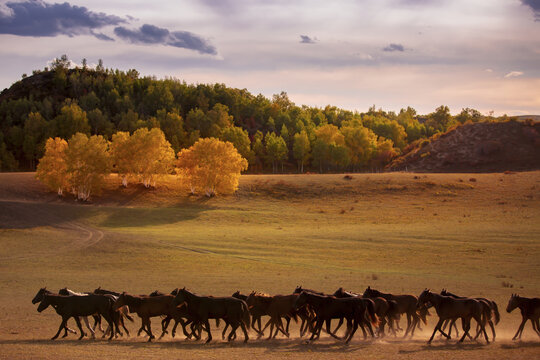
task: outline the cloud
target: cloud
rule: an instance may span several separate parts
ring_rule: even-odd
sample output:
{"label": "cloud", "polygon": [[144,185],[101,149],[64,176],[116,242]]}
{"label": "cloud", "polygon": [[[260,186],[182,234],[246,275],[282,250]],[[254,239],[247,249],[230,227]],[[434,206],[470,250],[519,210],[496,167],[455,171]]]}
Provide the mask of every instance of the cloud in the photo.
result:
{"label": "cloud", "polygon": [[148,24],[144,24],[140,28],[132,30],[121,26],[115,28],[114,33],[119,37],[132,43],[153,44],[159,44],[199,51],[199,53],[215,55],[217,54],[216,48],[210,44],[205,40],[197,35],[186,31],[177,31],[171,32],[167,29]]}
{"label": "cloud", "polygon": [[404,50],[404,49],[403,45],[399,44],[396,44],[392,43],[390,45],[384,48],[383,47],[383,51],[388,52],[398,51],[403,52]]}
{"label": "cloud", "polygon": [[0,34],[8,34],[21,36],[42,37],[51,37],[61,35],[65,35],[70,36],[91,34],[102,40],[106,35],[99,33],[94,33],[93,30],[102,28],[111,25],[118,25],[127,21],[117,16],[89,11],[86,7],[71,5],[68,2],[51,4],[36,0],[28,0],[21,2],[9,2],[5,3],[0,12]]}
{"label": "cloud", "polygon": [[535,21],[540,21],[540,0],[521,0],[521,3],[526,6],[530,7],[533,11],[535,16]]}
{"label": "cloud", "polygon": [[313,44],[317,41],[316,40],[314,37],[313,39],[310,37],[306,35],[300,35],[301,41],[300,39],[300,43],[307,44]]}
{"label": "cloud", "polygon": [[510,72],[503,77],[507,78],[518,77],[523,75],[524,73],[521,71],[512,71]]}
{"label": "cloud", "polygon": [[66,35],[70,37],[78,35],[91,35],[102,41],[115,41],[112,37],[96,30],[109,26],[116,26],[114,33],[119,37],[132,43],[161,44],[175,47],[191,49],[206,54],[217,54],[216,48],[199,36],[186,31],[172,31],[152,25],[146,24],[138,29],[131,30],[121,25],[134,20],[134,18],[129,16],[124,19],[117,16],[93,12],[84,7],[72,5],[67,2],[50,4],[39,0],[26,0],[22,2],[12,1],[0,4],[0,34],[5,34],[34,37],[52,37],[60,35]]}

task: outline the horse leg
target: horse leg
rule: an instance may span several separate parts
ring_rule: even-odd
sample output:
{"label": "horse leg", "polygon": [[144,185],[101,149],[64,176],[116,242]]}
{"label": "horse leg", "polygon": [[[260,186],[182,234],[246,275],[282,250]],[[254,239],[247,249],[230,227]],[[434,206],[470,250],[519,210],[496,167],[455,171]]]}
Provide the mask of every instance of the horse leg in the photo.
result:
{"label": "horse leg", "polygon": [[151,329],[151,322],[150,317],[145,317],[145,321],[144,321],[146,329],[146,331],[149,336],[148,342],[152,342],[151,341],[156,338],[155,337],[152,332]]}
{"label": "horse leg", "polygon": [[287,323],[286,326],[285,330],[286,332],[286,336],[289,337],[289,329],[290,325],[291,317],[287,315],[285,318]]}
{"label": "horse leg", "polygon": [[207,318],[204,323],[205,327],[206,325],[206,329],[208,336],[208,337],[206,341],[206,343],[209,343],[212,339],[212,337],[210,329],[209,321]]}
{"label": "horse leg", "polygon": [[[180,319],[178,320],[182,326],[183,332],[186,338],[187,339],[191,339],[192,335],[192,333],[188,333],[185,327],[191,323],[193,323],[192,320],[188,320],[187,322],[184,322]],[[175,325],[174,329],[173,327],[173,338],[174,336],[178,322]]]}
{"label": "horse leg", "polygon": [[[227,339],[229,343],[230,342],[233,340],[233,335],[234,333],[234,338],[236,338],[236,330],[239,326],[240,325],[236,322],[234,322],[230,324],[231,326],[231,330]],[[229,323],[226,324],[229,325]]]}
{"label": "horse leg", "polygon": [[341,340],[342,340],[341,338],[337,336],[333,333],[332,334],[331,327],[331,319],[329,318],[327,319],[326,320],[326,332],[330,335],[336,339]]}
{"label": "horse leg", "polygon": [[339,328],[342,326],[343,322],[343,318],[340,318],[340,319],[337,326],[336,327],[332,333],[333,334],[335,335]]}
{"label": "horse leg", "polygon": [[55,340],[59,335],[61,331],[61,330],[65,328],[69,317],[63,316],[62,317],[62,321],[59,328],[57,332],[51,339],[51,340]]}
{"label": "horse leg", "polygon": [[[225,327],[224,328],[222,332],[222,340],[226,339],[225,338],[226,330],[228,329],[229,325],[229,323],[227,322]],[[231,332],[232,334],[232,331]]]}
{"label": "horse leg", "polygon": [[91,326],[90,325],[87,317],[85,317],[87,316],[83,317],[85,324],[87,328],[90,332],[91,334],[91,338],[94,339],[95,339],[95,332]]}
{"label": "horse leg", "polygon": [[418,316],[414,315],[413,316],[413,320],[411,332],[410,336],[411,340],[413,336],[416,328],[420,323],[420,320]]}
{"label": "horse leg", "polygon": [[314,329],[314,331],[312,331],[312,334],[309,340],[311,341],[314,340],[315,336],[320,332],[319,324],[321,328],[322,326],[323,320],[319,319],[318,319]]}
{"label": "horse leg", "polygon": [[518,326],[518,330],[515,335],[512,339],[512,340],[516,340],[517,337],[518,339],[518,335],[519,333],[519,338],[521,338],[521,333],[523,330],[525,324],[527,320],[527,318],[523,317],[522,321],[519,327]]}
{"label": "horse leg", "polygon": [[349,334],[347,339],[346,341],[347,345],[351,340],[358,328],[358,323],[355,319],[355,321],[353,321],[353,325],[352,329]]}
{"label": "horse leg", "polygon": [[76,322],[79,329],[81,333],[79,338],[77,339],[80,340],[86,335],[83,330],[80,319],[78,316],[74,316]]}
{"label": "horse leg", "polygon": [[243,323],[245,322],[240,321],[240,326],[244,334],[245,340],[244,338],[244,343],[247,343],[249,339],[248,332],[245,324]]}
{"label": "horse leg", "polygon": [[[282,332],[286,337],[290,337],[289,336],[288,330],[285,329],[283,325],[283,323],[281,317],[279,317],[278,322],[278,324],[276,324],[276,331],[273,338],[274,338],[277,336],[278,332],[278,330]],[[289,320],[290,322],[290,317]]]}
{"label": "horse leg", "polygon": [[470,327],[470,319],[462,318],[462,325],[464,332],[463,336],[460,338],[459,342],[463,342],[466,336],[468,335]]}
{"label": "horse leg", "polygon": [[258,337],[256,338],[260,338],[266,329],[270,324],[272,321],[272,317],[270,317],[270,318],[267,322],[262,330],[258,333]]}
{"label": "horse leg", "polygon": [[532,323],[534,324],[532,325],[536,324],[536,328],[533,326],[533,330],[534,328],[535,330],[537,335],[540,336],[540,323],[539,319],[535,319],[537,320]]}
{"label": "horse leg", "polygon": [[432,335],[428,341],[428,343],[429,345],[432,341],[437,331],[439,331],[444,334],[444,333],[441,329],[441,327],[444,322],[444,320],[443,319],[439,319],[439,320],[435,327]]}
{"label": "horse leg", "polygon": [[407,327],[405,333],[404,338],[406,338],[410,330],[411,325],[412,321],[411,315],[408,312],[407,314]]}

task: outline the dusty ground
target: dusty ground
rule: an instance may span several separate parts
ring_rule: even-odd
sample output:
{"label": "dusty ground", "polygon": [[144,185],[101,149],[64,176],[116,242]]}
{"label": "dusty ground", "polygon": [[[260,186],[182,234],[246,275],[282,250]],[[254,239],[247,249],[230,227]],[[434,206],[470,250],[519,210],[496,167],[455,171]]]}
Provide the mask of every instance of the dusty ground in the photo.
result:
{"label": "dusty ground", "polygon": [[[166,179],[152,191],[135,185],[121,189],[117,178],[112,177],[101,197],[94,197],[92,204],[79,204],[69,197],[62,199],[47,191],[29,174],[0,174],[0,358],[270,358],[324,358],[473,359],[536,358],[540,356],[540,339],[527,323],[522,342],[510,341],[519,324],[520,314],[504,312],[510,293],[517,292],[523,296],[540,297],[540,171],[514,174],[355,174],[348,180],[341,175],[243,175],[237,196],[206,199],[186,196],[186,190],[173,178]],[[49,341],[61,321],[51,308],[39,314],[30,301],[40,287],[45,286],[53,290],[66,286],[79,291],[92,290],[99,286],[136,293],[186,286],[200,293],[226,295],[238,290],[245,292],[255,289],[272,293],[289,293],[299,284],[332,293],[339,286],[361,293],[368,285],[386,292],[419,294],[426,286],[438,290],[444,287],[467,296],[485,296],[498,301],[502,317],[495,344],[468,342],[461,345],[437,339],[430,347],[426,343],[435,322],[435,316],[430,317],[428,325],[410,341],[392,338],[365,342],[359,335],[347,346],[326,337],[316,344],[307,344],[297,337],[272,341],[254,340],[247,344],[222,342],[215,331],[214,342],[208,345],[169,338],[148,345],[143,338],[118,339],[112,342],[93,340],[76,341],[73,334],[65,340]],[[134,331],[139,323],[127,325]]]}

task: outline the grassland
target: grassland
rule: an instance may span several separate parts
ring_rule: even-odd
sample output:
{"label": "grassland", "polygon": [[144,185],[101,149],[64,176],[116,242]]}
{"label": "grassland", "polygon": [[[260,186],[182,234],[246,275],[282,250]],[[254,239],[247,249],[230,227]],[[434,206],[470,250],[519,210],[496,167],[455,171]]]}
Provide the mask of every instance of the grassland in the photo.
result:
{"label": "grassland", "polygon": [[237,290],[248,292],[254,289],[274,293],[289,293],[298,285],[330,292],[341,286],[360,293],[368,285],[389,292],[418,294],[426,287],[438,290],[444,287],[467,296],[484,296],[495,299],[503,312],[511,293],[539,297],[540,288],[540,172],[505,174],[352,174],[352,180],[340,175],[243,175],[237,195],[207,199],[187,196],[187,191],[172,178],[166,180],[153,191],[135,185],[123,190],[117,178],[111,177],[103,194],[87,206],[49,193],[29,174],[0,174],[0,358],[165,358],[262,358],[277,357],[300,358],[486,358],[533,358],[540,355],[540,342],[528,323],[522,343],[509,341],[521,321],[518,313],[503,313],[496,344],[471,343],[460,345],[439,340],[429,347],[424,343],[435,322],[432,316],[427,327],[411,341],[390,339],[363,342],[358,336],[349,347],[326,338],[317,344],[306,344],[297,338],[229,345],[219,340],[207,345],[168,338],[155,344],[146,344],[143,338],[122,339],[111,342],[68,339],[54,342],[48,340],[56,331],[60,319],[50,308],[40,315],[29,301],[42,285],[54,290],[65,286],[82,291],[101,287],[141,293],[184,286],[205,294],[228,295]]}

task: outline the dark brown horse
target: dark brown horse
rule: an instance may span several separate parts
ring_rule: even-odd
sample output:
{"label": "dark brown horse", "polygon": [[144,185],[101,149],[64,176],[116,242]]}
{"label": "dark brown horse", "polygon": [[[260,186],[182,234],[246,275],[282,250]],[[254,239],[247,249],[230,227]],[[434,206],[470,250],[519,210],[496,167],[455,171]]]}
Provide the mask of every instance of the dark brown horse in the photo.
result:
{"label": "dark brown horse", "polygon": [[407,318],[407,326],[406,331],[404,337],[405,337],[410,333],[411,339],[414,334],[414,331],[418,322],[419,322],[419,317],[417,311],[417,300],[416,296],[412,295],[396,295],[388,293],[383,293],[377,290],[372,289],[368,286],[363,295],[363,297],[370,298],[382,297],[388,301],[392,300],[396,302],[395,313],[398,314],[406,314]]}
{"label": "dark brown horse", "polygon": [[151,324],[150,317],[171,315],[174,318],[177,314],[177,310],[174,301],[174,296],[172,295],[152,296],[154,297],[146,296],[138,296],[130,295],[124,292],[118,297],[112,309],[116,310],[127,305],[130,312],[135,312],[141,319],[143,329],[149,336],[149,343],[155,338],[151,330]]}
{"label": "dark brown horse", "polygon": [[62,321],[57,333],[53,336],[52,340],[56,339],[60,333],[62,329],[64,329],[69,318],[74,317],[81,333],[79,340],[86,335],[83,331],[79,317],[84,316],[89,316],[95,314],[101,315],[108,323],[111,330],[109,340],[111,340],[114,335],[113,313],[112,308],[114,301],[109,295],[96,295],[94,294],[86,296],[72,296],[54,295],[42,293],[40,303],[37,310],[41,312],[51,305],[62,318]]}
{"label": "dark brown horse", "polygon": [[208,333],[207,343],[212,340],[209,322],[209,319],[224,319],[231,327],[231,331],[227,339],[231,342],[238,326],[243,330],[245,338],[244,342],[247,342],[249,338],[247,330],[250,328],[250,316],[248,307],[245,301],[232,297],[221,297],[199,296],[192,293],[184,289],[179,289],[174,301],[175,305],[186,305],[188,313],[196,323],[203,325],[203,329]]}
{"label": "dark brown horse", "polygon": [[[375,308],[375,312],[379,320],[379,326],[377,332],[379,337],[385,337],[384,328],[387,323],[390,330],[395,336],[395,331],[393,325],[394,320],[396,315],[396,302],[392,300],[388,301],[386,299],[380,297],[372,298]],[[345,291],[341,286],[339,289],[334,292],[333,296],[338,298],[357,297],[361,297],[361,295],[349,291]],[[362,327],[362,329],[365,334],[365,331]],[[334,334],[337,329],[334,331]]]}
{"label": "dark brown horse", "polygon": [[271,297],[266,294],[253,291],[248,295],[242,295],[237,290],[232,296],[239,299],[243,300],[247,303],[251,316],[252,321],[251,324],[251,328],[255,330],[259,337],[264,335],[262,328],[261,320],[262,316],[266,316],[269,315],[268,311],[271,301]]}
{"label": "dark brown horse", "polygon": [[[370,321],[376,325],[378,321],[375,313],[373,300],[357,297],[337,298],[333,296],[320,295],[305,291],[303,291],[298,297],[295,303],[295,307],[298,308],[308,304],[313,308],[316,314],[317,322],[312,332],[312,336],[310,337],[310,341],[320,337],[320,333],[323,325],[326,321],[326,328],[328,333],[333,337],[340,340],[345,339],[347,343],[351,340],[359,324],[363,324],[366,320],[367,315]],[[333,333],[330,328],[331,319],[343,319],[347,320],[347,332],[343,338],[340,338]],[[374,336],[372,330],[370,335]]]}
{"label": "dark brown horse", "polygon": [[[59,294],[51,292],[44,287],[40,289],[32,300],[32,304],[36,304],[40,302],[43,298],[44,293],[45,294],[50,295],[59,295]],[[66,322],[64,329],[64,335],[61,337],[63,338],[67,337],[68,333],[76,334],[76,331],[68,327]],[[54,306],[52,307],[56,309]]]}
{"label": "dark brown horse", "polygon": [[508,313],[512,312],[515,308],[519,308],[521,312],[522,317],[522,321],[515,335],[512,340],[520,339],[526,322],[530,319],[533,329],[540,337],[540,326],[539,322],[540,314],[540,298],[528,298],[522,297],[516,294],[512,294],[506,309]]}
{"label": "dark brown horse", "polygon": [[480,326],[487,343],[489,342],[485,328],[485,320],[489,314],[486,313],[486,309],[480,301],[473,299],[458,299],[434,293],[427,289],[425,289],[418,298],[417,306],[420,307],[430,302],[435,307],[439,320],[428,343],[431,343],[436,332],[439,331],[448,339],[452,338],[444,332],[441,327],[445,320],[450,319],[461,318],[464,333],[459,342],[463,342],[469,331],[471,318],[474,318]]}
{"label": "dark brown horse", "polygon": [[[247,300],[251,302],[257,301],[262,302],[267,302],[267,304],[260,306],[266,306],[267,315],[271,317],[259,334],[259,338],[263,334],[267,327],[270,326],[270,334],[268,339],[275,338],[280,330],[285,336],[289,337],[289,331],[283,326],[282,317],[287,320],[294,319],[297,323],[297,310],[294,305],[294,304],[299,294],[291,294],[289,295],[275,295],[268,297],[265,299],[255,295],[250,299]],[[275,334],[273,331],[274,325],[276,328]]]}
{"label": "dark brown horse", "polygon": [[[481,301],[483,305],[489,309],[487,312],[489,315],[486,321],[490,325],[492,332],[493,337],[492,341],[495,341],[496,335],[495,330],[495,326],[499,323],[500,319],[500,315],[497,304],[493,301],[486,298],[476,297],[475,300]],[[458,295],[451,293],[445,289],[441,290],[441,295],[448,296],[460,299],[467,299],[467,297],[458,296]],[[452,324],[455,328],[455,323],[456,319],[451,321],[449,330],[448,335],[451,335]],[[477,333],[475,339],[480,335],[480,324],[477,327]],[[457,332],[457,326],[456,328],[456,334]],[[443,325],[443,330],[445,328]]]}

